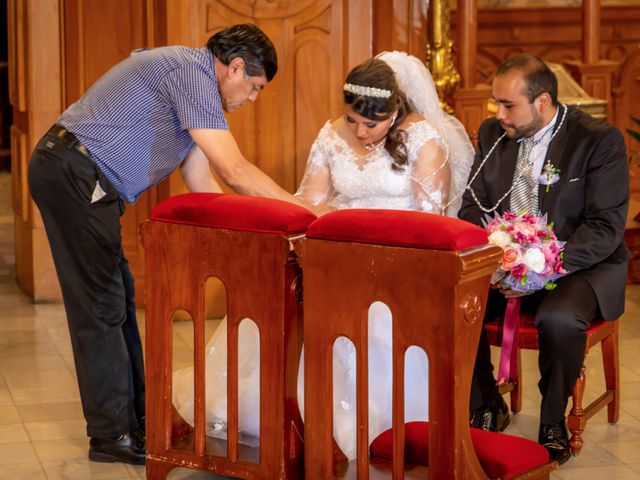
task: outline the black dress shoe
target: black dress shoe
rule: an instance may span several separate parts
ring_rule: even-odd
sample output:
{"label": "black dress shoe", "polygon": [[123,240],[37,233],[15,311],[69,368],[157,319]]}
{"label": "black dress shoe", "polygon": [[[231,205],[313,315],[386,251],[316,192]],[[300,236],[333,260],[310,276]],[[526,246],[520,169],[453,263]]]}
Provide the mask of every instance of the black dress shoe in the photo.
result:
{"label": "black dress shoe", "polygon": [[146,451],[146,421],[144,416],[138,419],[138,426],[130,431],[130,435],[133,439],[137,448],[141,450]]}
{"label": "black dress shoe", "polygon": [[571,456],[567,431],[564,420],[562,422],[552,425],[540,424],[539,437],[538,442],[548,450],[551,459],[556,461],[560,464],[565,463]]}
{"label": "black dress shoe", "polygon": [[98,462],[111,463],[118,462],[136,465],[144,465],[146,458],[145,450],[139,447],[135,439],[127,433],[115,439],[108,439],[90,438],[89,459]]}
{"label": "black dress shoe", "polygon": [[134,440],[134,444],[136,448],[144,452],[146,449],[146,436],[144,428],[137,427],[130,432],[130,437]]}
{"label": "black dress shoe", "polygon": [[473,411],[470,425],[475,428],[493,432],[501,432],[505,430],[510,423],[510,416],[508,407],[501,396],[500,396],[483,407]]}

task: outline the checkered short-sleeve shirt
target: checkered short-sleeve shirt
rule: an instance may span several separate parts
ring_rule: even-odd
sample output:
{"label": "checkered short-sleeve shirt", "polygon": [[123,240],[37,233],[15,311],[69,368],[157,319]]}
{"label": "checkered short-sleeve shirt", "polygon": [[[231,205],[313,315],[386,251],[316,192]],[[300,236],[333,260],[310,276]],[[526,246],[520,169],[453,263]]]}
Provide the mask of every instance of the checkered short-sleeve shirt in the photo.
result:
{"label": "checkered short-sleeve shirt", "polygon": [[161,181],[180,165],[195,143],[187,130],[193,128],[227,130],[229,126],[224,116],[215,71],[213,54],[206,48],[198,49],[174,46],[134,51],[131,56],[113,67],[102,77],[77,101],[62,114],[59,123],[73,133],[90,152],[95,162],[125,200],[133,203],[142,192]]}

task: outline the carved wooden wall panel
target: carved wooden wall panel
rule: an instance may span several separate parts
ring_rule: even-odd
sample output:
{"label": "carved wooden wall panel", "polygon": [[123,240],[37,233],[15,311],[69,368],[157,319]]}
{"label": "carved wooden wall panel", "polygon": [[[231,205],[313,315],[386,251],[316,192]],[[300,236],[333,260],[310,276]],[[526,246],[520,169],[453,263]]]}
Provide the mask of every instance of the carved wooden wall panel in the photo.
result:
{"label": "carved wooden wall panel", "polygon": [[[640,48],[638,48],[627,60],[622,67],[619,76],[619,88],[614,92],[615,112],[615,123],[621,130],[625,138],[626,144],[629,150],[633,152],[640,152],[640,144],[626,133],[626,128],[630,128],[637,131],[639,127],[629,118],[633,116],[640,119]],[[631,164],[632,180],[632,190],[636,191],[640,191],[640,166],[636,163]]]}
{"label": "carved wooden wall panel", "polygon": [[407,52],[423,60],[426,58],[427,28],[427,2],[420,0],[373,0],[373,49],[375,54],[385,51],[399,50]]}
{"label": "carved wooden wall panel", "polygon": [[288,114],[295,118],[292,141],[295,147],[294,177],[289,180],[291,186],[291,180],[298,186],[305,167],[310,147],[318,132],[327,119],[337,116],[341,109],[342,102],[341,87],[344,81],[344,60],[339,53],[341,49],[341,37],[335,34],[335,30],[340,27],[340,19],[335,18],[336,8],[328,5],[321,11],[315,12],[317,15],[300,18],[294,28],[294,37],[292,62],[295,66],[291,80],[294,86],[286,103],[295,109]]}
{"label": "carved wooden wall panel", "polygon": [[[581,58],[581,8],[568,8],[485,9],[478,11],[478,82],[487,82],[491,79],[496,68],[502,61],[515,54],[525,52],[535,54],[552,62],[560,63]],[[640,41],[640,9],[636,7],[608,7],[601,10],[601,39],[600,52],[603,59],[615,61],[623,61],[637,48]],[[454,11],[452,15],[452,35],[455,39],[455,30],[456,20]]]}
{"label": "carved wooden wall panel", "polygon": [[9,41],[8,47],[9,73],[9,96],[11,104],[19,111],[26,111],[26,99],[25,95],[26,83],[25,63],[26,59],[26,46],[25,42],[26,16],[24,10],[25,6],[23,1],[19,0],[9,0],[7,4],[8,37]]}
{"label": "carved wooden wall panel", "polygon": [[65,92],[65,108],[79,98],[107,70],[130,54],[132,50],[147,46],[146,12],[144,2],[133,2],[126,0],[110,0],[106,3],[102,0],[64,0],[64,14]]}

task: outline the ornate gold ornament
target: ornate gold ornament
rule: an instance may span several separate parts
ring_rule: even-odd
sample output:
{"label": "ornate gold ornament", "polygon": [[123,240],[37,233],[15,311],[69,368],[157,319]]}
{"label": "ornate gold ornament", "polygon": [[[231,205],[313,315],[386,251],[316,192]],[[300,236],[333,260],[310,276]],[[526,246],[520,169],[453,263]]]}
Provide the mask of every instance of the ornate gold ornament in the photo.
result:
{"label": "ornate gold ornament", "polygon": [[453,49],[453,42],[450,38],[449,21],[450,15],[449,0],[430,0],[428,14],[428,34],[429,40],[427,44],[427,64],[431,73],[437,89],[441,107],[447,112],[452,114],[454,110],[443,100],[451,95],[460,81],[460,75],[455,66],[452,55]]}

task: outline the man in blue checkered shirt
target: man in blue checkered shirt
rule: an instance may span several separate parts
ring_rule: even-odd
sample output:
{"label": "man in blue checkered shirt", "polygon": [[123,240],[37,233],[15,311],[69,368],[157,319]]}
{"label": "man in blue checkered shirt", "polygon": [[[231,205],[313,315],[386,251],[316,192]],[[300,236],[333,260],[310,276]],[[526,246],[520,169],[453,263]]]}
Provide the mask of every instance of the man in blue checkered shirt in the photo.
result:
{"label": "man in blue checkered shirt", "polygon": [[212,36],[204,49],[177,46],[139,50],[107,72],[75,103],[69,107],[38,144],[32,156],[29,171],[29,183],[32,195],[42,215],[62,291],[69,327],[82,403],[90,439],[89,458],[94,461],[145,464],[144,407],[144,375],[141,343],[135,313],[133,277],[122,251],[119,219],[124,209],[124,200],[134,203],[140,194],[180,167],[186,185],[192,192],[220,192],[219,187],[211,174],[210,167],[238,193],[268,197],[295,203],[301,203],[243,157],[223,115],[255,99],[277,72],[277,56],[272,42],[254,25],[244,24],[230,27]]}

